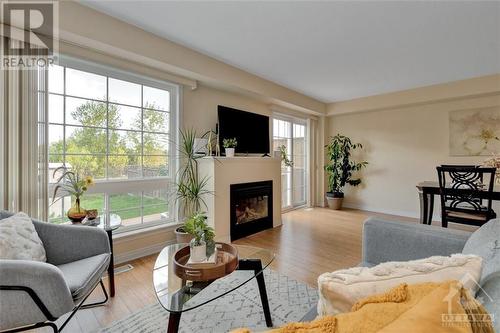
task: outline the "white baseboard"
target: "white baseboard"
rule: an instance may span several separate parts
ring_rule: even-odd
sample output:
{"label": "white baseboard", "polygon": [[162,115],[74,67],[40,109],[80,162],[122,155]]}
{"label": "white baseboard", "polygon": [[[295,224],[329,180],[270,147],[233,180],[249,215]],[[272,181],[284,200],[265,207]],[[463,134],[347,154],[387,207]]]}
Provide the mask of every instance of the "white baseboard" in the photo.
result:
{"label": "white baseboard", "polygon": [[144,257],[150,255],[158,253],[165,247],[175,243],[175,240],[170,240],[170,241],[154,244],[149,246],[119,254],[115,255],[114,259],[115,265],[121,264],[127,262]]}
{"label": "white baseboard", "polygon": [[[419,219],[420,217],[420,213],[418,212],[401,210],[397,210],[385,209],[378,207],[371,207],[366,205],[362,205],[350,203],[344,203],[344,207],[348,208],[374,212],[379,213],[391,215],[393,215],[405,217],[415,218]],[[439,215],[433,214],[433,221],[440,221],[440,218],[441,219]]]}

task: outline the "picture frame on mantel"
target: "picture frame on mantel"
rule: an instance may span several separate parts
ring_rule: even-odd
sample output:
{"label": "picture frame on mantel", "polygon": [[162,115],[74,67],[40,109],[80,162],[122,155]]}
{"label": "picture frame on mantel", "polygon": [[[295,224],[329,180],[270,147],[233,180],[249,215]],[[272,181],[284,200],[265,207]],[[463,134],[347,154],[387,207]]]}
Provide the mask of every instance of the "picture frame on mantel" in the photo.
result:
{"label": "picture frame on mantel", "polygon": [[459,110],[449,112],[449,148],[451,156],[490,156],[500,152],[500,106],[471,109]]}

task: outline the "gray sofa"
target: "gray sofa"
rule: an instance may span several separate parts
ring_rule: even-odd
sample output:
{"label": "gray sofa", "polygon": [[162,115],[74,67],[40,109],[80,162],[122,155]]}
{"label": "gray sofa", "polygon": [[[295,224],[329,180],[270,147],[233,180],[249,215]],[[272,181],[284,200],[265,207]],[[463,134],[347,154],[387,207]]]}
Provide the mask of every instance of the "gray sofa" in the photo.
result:
{"label": "gray sofa", "polygon": [[[404,261],[424,258],[437,255],[450,255],[455,253],[474,254],[481,256],[483,260],[482,278],[479,282],[481,288],[476,296],[494,318],[495,331],[500,332],[500,219],[491,220],[473,233],[457,230],[421,224],[393,222],[375,218],[371,218],[364,222],[363,234],[362,261],[360,265],[370,267],[388,261]],[[303,318],[303,322],[313,320],[317,315],[315,307]]]}
{"label": "gray sofa", "polygon": [[[0,331],[22,327],[32,327],[51,326],[55,332],[62,329],[72,316],[83,304],[92,291],[100,284],[103,289],[105,300],[91,305],[103,305],[108,298],[101,279],[110,262],[110,247],[107,235],[102,229],[84,226],[59,225],[33,220],[34,226],[44,246],[48,262],[41,262],[21,260],[0,260]],[[59,328],[52,322],[68,312],[73,313]],[[0,211],[0,220],[14,214],[4,211]]]}

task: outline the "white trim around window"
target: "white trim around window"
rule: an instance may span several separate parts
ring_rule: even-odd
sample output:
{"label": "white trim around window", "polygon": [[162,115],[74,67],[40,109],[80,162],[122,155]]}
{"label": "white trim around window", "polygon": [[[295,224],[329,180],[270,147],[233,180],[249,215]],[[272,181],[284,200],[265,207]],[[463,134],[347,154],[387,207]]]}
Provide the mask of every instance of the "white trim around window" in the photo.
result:
{"label": "white trim around window", "polygon": [[[67,156],[79,155],[84,156],[100,156],[105,157],[105,170],[104,177],[98,177],[94,186],[89,188],[88,195],[103,195],[103,207],[85,207],[101,209],[103,214],[109,214],[114,212],[112,200],[121,194],[135,196],[137,207],[141,212],[140,223],[135,222],[120,228],[117,232],[124,232],[163,224],[176,223],[178,217],[176,204],[169,194],[176,177],[178,167],[176,154],[180,122],[181,94],[182,90],[180,85],[155,79],[71,57],[61,56],[58,65],[63,67],[64,74],[63,91],[39,91],[48,95],[63,99],[63,120],[54,123],[49,119],[49,126],[63,128],[63,153],[54,155],[62,156],[65,162]],[[106,133],[106,143],[105,152],[86,154],[75,153],[67,150],[67,137],[66,128],[71,131],[83,128],[101,130]],[[66,70],[68,68],[105,77],[106,84],[103,93],[104,98],[90,98],[83,93],[79,96],[67,93]],[[99,103],[105,106],[106,118],[104,124],[95,125],[83,124],[77,125],[66,122],[67,113],[66,104],[69,99],[77,99],[84,100],[90,103]],[[167,173],[158,173],[153,177],[145,171],[145,158],[155,158],[156,154],[145,153],[145,135],[153,136],[158,135],[168,139],[164,149],[158,159],[165,157]],[[130,105],[125,102],[118,102],[110,99],[110,83],[112,79],[140,85],[140,105]],[[110,157],[121,156],[125,158],[129,155],[138,158],[140,165],[140,170],[137,178],[113,178],[110,168]],[[140,117],[140,129],[119,128],[110,126],[109,119],[109,106],[134,109]],[[133,154],[111,152],[110,132],[119,132],[137,134],[138,139],[141,144],[139,153],[135,150]],[[144,93],[148,88],[160,89],[169,93],[169,104],[167,109],[163,109],[152,107],[145,103]],[[145,114],[146,110],[152,113],[165,114],[168,120],[168,131],[145,130]],[[146,210],[150,211],[157,201],[151,200],[151,193],[162,193],[162,199],[168,200],[168,211],[158,220],[145,219]],[[63,202],[63,213],[68,209]],[[127,208],[120,208],[124,212]]]}

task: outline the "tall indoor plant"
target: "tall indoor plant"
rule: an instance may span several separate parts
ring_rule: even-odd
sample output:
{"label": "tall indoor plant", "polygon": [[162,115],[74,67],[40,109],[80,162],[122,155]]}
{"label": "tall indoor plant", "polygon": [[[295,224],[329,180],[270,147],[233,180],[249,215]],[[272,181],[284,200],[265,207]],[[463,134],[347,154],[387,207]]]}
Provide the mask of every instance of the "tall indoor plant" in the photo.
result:
{"label": "tall indoor plant", "polygon": [[328,163],[325,167],[328,177],[328,191],[326,195],[329,207],[333,209],[341,209],[344,196],[343,188],[347,185],[358,186],[361,182],[361,178],[353,178],[353,173],[360,170],[368,164],[366,161],[358,162],[351,160],[351,152],[363,146],[359,143],[353,143],[349,137],[339,134],[338,134],[331,138],[330,141],[325,147],[328,160]]}
{"label": "tall indoor plant", "polygon": [[[195,140],[197,136],[195,129],[187,129],[185,130],[180,130],[180,143],[178,148],[180,167],[175,189],[176,200],[180,205],[181,210],[184,216],[188,218],[193,216],[204,208],[206,208],[206,203],[203,197],[211,193],[207,188],[209,178],[207,176],[201,177],[198,174],[198,159],[205,157],[196,153]],[[185,231],[185,227],[182,226],[176,229],[177,242],[188,243],[194,237]]]}

